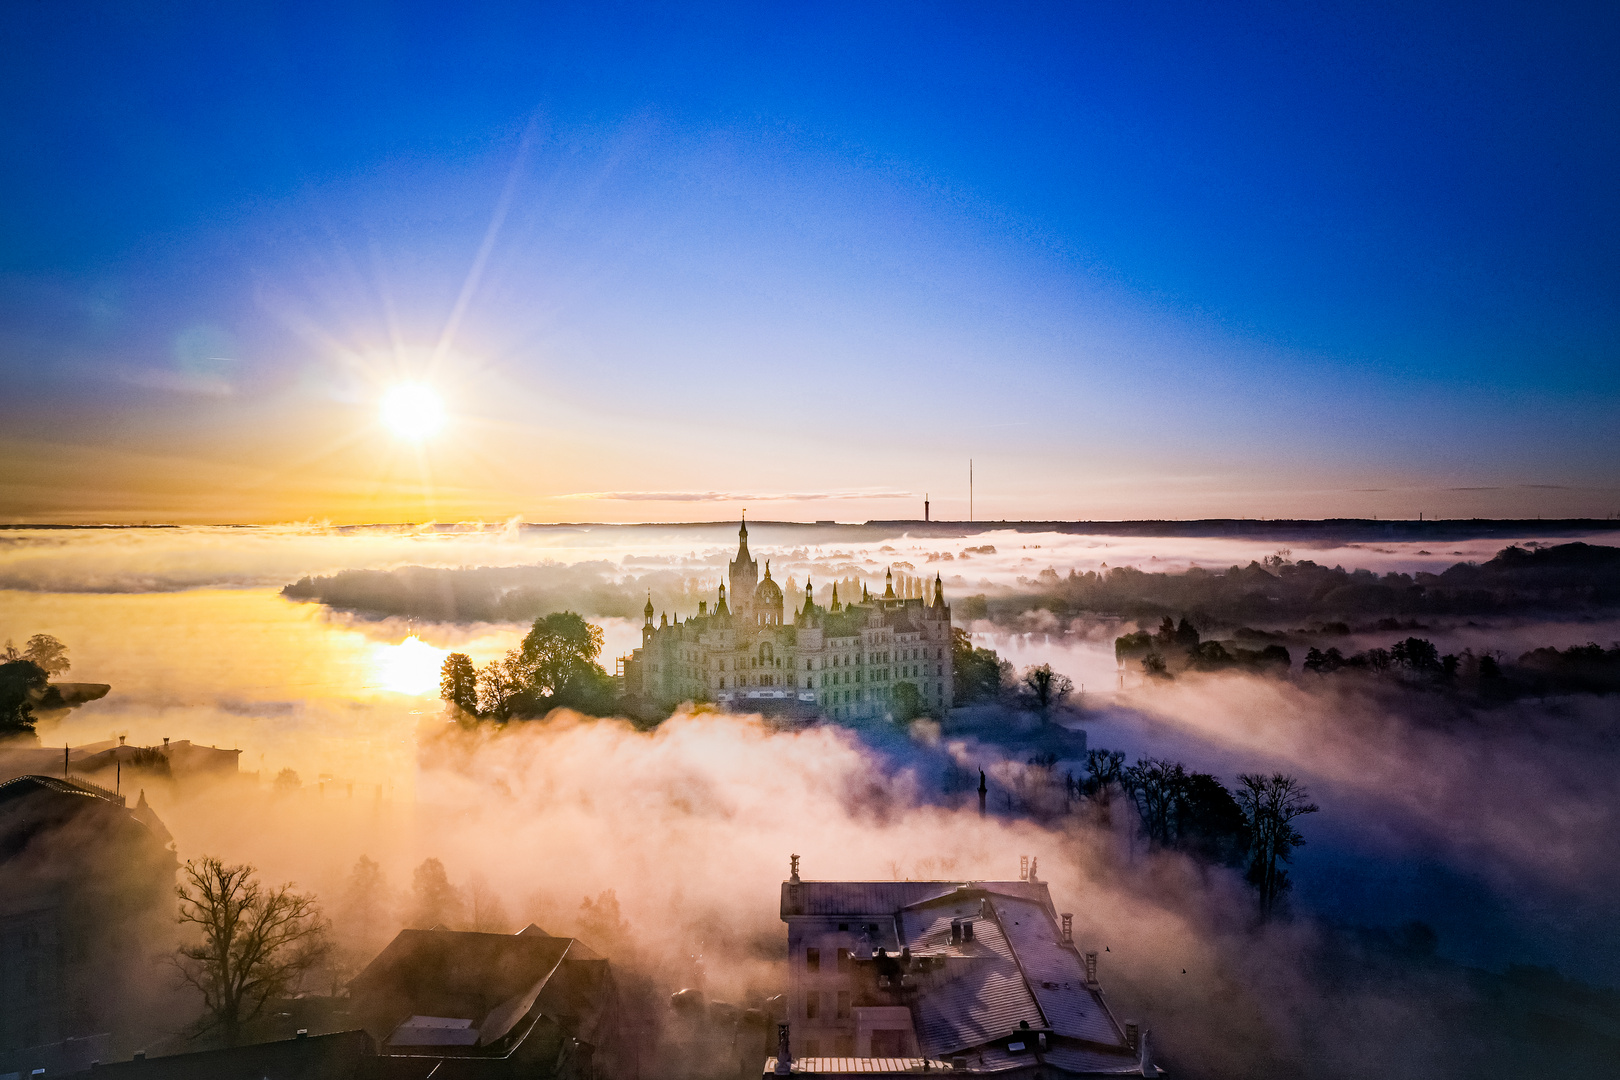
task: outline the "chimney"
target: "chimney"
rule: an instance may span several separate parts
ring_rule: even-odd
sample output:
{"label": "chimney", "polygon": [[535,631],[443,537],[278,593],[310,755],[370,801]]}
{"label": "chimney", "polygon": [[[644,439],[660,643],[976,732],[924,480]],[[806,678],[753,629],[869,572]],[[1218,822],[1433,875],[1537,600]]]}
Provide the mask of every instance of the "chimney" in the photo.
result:
{"label": "chimney", "polygon": [[142,1061],[146,1059],[146,1054],[144,1050],[136,1051],[133,1056],[133,1060],[138,1061]]}
{"label": "chimney", "polygon": [[1062,938],[1064,942],[1072,944],[1073,939],[1072,934],[1072,929],[1073,913],[1064,913],[1061,915],[1062,927]]}
{"label": "chimney", "polygon": [[166,754],[169,749],[170,740],[169,737],[164,737],[163,742],[163,747]]}
{"label": "chimney", "polygon": [[121,746],[125,745],[127,735],[119,735],[119,745]]}
{"label": "chimney", "polygon": [[1138,1023],[1134,1021],[1128,1021],[1124,1024],[1126,1044],[1133,1052],[1138,1050],[1140,1043],[1140,1031]]}
{"label": "chimney", "polygon": [[707,614],[707,600],[704,601],[700,601],[699,608],[699,615],[703,616]]}
{"label": "chimney", "polygon": [[308,1037],[308,1029],[304,1028],[297,1029],[295,1037],[298,1039],[304,1039]]}
{"label": "chimney", "polygon": [[1088,951],[1085,955],[1085,964],[1087,984],[1088,988],[1095,989],[1098,985],[1097,975],[1098,953],[1094,951]]}
{"label": "chimney", "polygon": [[963,929],[961,920],[953,920],[951,924],[951,945],[961,945],[963,934]]}
{"label": "chimney", "polygon": [[1144,1077],[1155,1077],[1159,1075],[1158,1070],[1152,1060],[1152,1055],[1150,1047],[1149,1031],[1141,1031],[1138,1041],[1138,1055],[1140,1074]]}
{"label": "chimney", "polygon": [[1030,859],[1028,855],[1022,855],[1020,858],[1020,867],[1019,880],[1025,881],[1029,880]]}
{"label": "chimney", "polygon": [[964,944],[974,940],[974,923],[972,919],[962,921],[962,940]]}

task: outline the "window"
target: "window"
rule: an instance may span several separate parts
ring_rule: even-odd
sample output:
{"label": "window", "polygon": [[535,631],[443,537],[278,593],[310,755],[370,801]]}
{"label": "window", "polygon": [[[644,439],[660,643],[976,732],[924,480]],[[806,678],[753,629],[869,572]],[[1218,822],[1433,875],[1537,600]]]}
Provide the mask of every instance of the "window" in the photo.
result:
{"label": "window", "polygon": [[836,1019],[848,1019],[851,1015],[851,991],[838,991],[836,998]]}
{"label": "window", "polygon": [[816,947],[810,947],[806,949],[805,964],[807,972],[819,972],[820,968],[820,950]]}
{"label": "window", "polygon": [[820,1011],[820,993],[816,991],[811,991],[806,993],[805,1004],[805,1015],[807,1019],[818,1019]]}
{"label": "window", "polygon": [[[845,948],[838,948],[836,954],[836,962],[837,972],[846,973],[852,969],[852,954],[850,950]],[[847,930],[849,924],[839,924],[840,930]]]}

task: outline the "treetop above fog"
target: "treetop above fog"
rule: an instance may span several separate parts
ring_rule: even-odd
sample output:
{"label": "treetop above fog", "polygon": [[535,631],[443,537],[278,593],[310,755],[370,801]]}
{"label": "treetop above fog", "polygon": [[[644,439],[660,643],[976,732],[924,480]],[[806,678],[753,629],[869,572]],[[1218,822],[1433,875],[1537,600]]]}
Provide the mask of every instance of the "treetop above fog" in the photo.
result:
{"label": "treetop above fog", "polygon": [[1195,622],[1263,623],[1267,621],[1426,614],[1471,614],[1620,607],[1620,548],[1573,543],[1548,547],[1507,547],[1486,563],[1460,562],[1440,573],[1384,573],[1322,566],[1310,560],[1293,561],[1286,551],[1249,564],[1215,571],[1196,566],[1180,572],[1149,572],[1126,566],[1062,575],[1050,570],[1024,584],[1036,587],[1033,592],[987,600],[988,615],[1004,617],[1039,607],[1057,614],[1090,613],[1146,618],[1191,613]]}

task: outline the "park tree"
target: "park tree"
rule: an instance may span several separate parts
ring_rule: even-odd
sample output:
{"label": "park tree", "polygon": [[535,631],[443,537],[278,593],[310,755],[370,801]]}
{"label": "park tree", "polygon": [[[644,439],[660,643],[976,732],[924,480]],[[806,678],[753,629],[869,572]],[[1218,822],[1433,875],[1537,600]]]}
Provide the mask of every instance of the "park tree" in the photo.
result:
{"label": "park tree", "polygon": [[59,639],[47,634],[35,634],[30,637],[22,650],[18,650],[9,639],[3,652],[6,661],[25,660],[32,662],[45,671],[48,677],[66,673],[72,666],[66,655],[66,647]]}
{"label": "park tree", "polygon": [[1163,759],[1144,758],[1122,772],[1122,785],[1133,799],[1143,822],[1149,841],[1164,846],[1171,845],[1175,827],[1174,816],[1181,788],[1186,778],[1184,766]]}
{"label": "park tree", "polygon": [[258,1017],[269,1001],[293,993],[304,975],[320,962],[326,949],[325,926],[313,895],[295,892],[292,882],[273,887],[263,885],[252,865],[226,865],[219,858],[208,857],[185,864],[177,891],[180,903],[179,922],[195,930],[201,939],[180,947],[175,959],[183,980],[202,994],[206,1018],[205,1030],[217,1029],[226,1045],[237,1045],[245,1025]]}
{"label": "park tree", "polygon": [[477,932],[508,934],[512,932],[512,921],[503,903],[482,874],[473,873],[466,890],[466,907],[468,915],[468,929]]}
{"label": "park tree", "polygon": [[45,690],[48,684],[48,673],[41,666],[29,659],[22,658],[0,662],[0,739],[17,736],[31,736],[34,732],[33,704]]}
{"label": "park tree", "polygon": [[392,924],[391,915],[394,906],[386,876],[381,866],[367,855],[361,854],[350,871],[336,909],[335,930],[341,942],[347,968],[356,970],[385,944]]}
{"label": "park tree", "polygon": [[1065,675],[1055,672],[1049,664],[1028,667],[1023,674],[1021,688],[1025,694],[1036,706],[1043,718],[1049,714],[1051,708],[1065,699],[1075,689],[1072,680]]}
{"label": "park tree", "polygon": [[1269,919],[1275,913],[1277,902],[1290,886],[1287,874],[1280,865],[1291,861],[1292,851],[1306,841],[1291,822],[1301,816],[1318,812],[1320,808],[1310,801],[1306,789],[1296,778],[1280,773],[1269,775],[1241,773],[1236,798],[1247,824],[1250,844],[1250,867],[1248,876],[1259,892],[1259,907],[1262,918]]}
{"label": "park tree", "polygon": [[953,626],[951,644],[953,667],[953,699],[958,704],[995,701],[1000,698],[1004,686],[1012,681],[1013,669],[1011,664],[1000,659],[994,650],[973,646],[967,631]]}
{"label": "park tree", "polygon": [[437,925],[452,927],[462,925],[465,909],[465,901],[461,891],[450,883],[444,864],[437,858],[431,857],[424,860],[413,873],[409,926],[419,929],[429,929]]}
{"label": "park tree", "polygon": [[1390,650],[1390,658],[1395,665],[1417,672],[1431,672],[1441,669],[1441,663],[1437,648],[1429,640],[1413,637],[1408,638],[1393,645]]}
{"label": "park tree", "polygon": [[478,673],[470,657],[462,653],[451,653],[445,660],[441,668],[440,696],[444,700],[454,705],[466,714],[476,716],[478,712]]}
{"label": "park tree", "polygon": [[548,614],[536,619],[517,652],[525,688],[538,696],[553,697],[571,682],[601,667],[596,663],[604,642],[602,630],[571,611]]}
{"label": "park tree", "polygon": [[907,723],[924,715],[926,711],[920,691],[914,683],[904,681],[896,684],[893,690],[893,715],[896,722]]}
{"label": "park tree", "polygon": [[477,672],[477,692],[478,714],[502,721],[507,720],[511,715],[513,706],[523,688],[522,673],[513,653],[503,660],[491,661]]}

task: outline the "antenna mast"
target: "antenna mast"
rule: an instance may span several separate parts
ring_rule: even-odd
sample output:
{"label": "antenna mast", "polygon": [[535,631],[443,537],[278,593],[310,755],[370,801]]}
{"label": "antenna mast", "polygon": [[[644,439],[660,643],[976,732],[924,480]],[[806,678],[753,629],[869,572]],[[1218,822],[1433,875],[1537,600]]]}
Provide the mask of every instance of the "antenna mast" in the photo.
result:
{"label": "antenna mast", "polygon": [[972,522],[974,517],[973,512],[973,462],[970,457],[970,510],[969,521]]}

